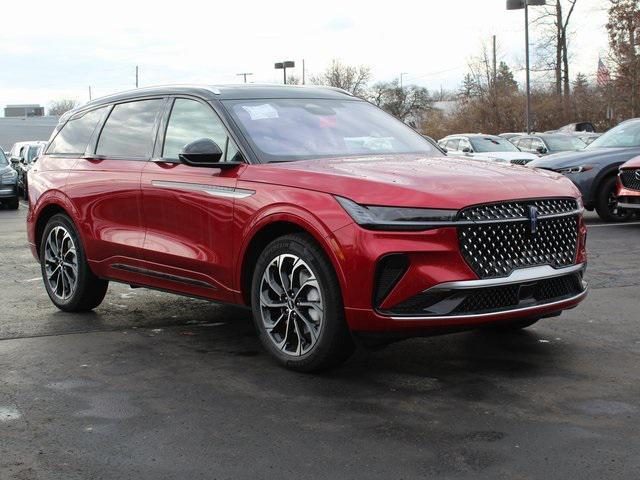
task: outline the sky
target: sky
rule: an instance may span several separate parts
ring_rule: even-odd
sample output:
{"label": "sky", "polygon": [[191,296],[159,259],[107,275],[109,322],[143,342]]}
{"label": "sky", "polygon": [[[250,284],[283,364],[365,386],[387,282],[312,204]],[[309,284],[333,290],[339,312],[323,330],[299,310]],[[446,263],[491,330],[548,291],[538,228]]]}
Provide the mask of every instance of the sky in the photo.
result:
{"label": "sky", "polygon": [[[281,0],[207,1],[183,0],[171,3],[138,1],[8,0],[2,7],[3,27],[0,33],[0,106],[15,103],[38,103],[47,106],[55,99],[72,98],[84,104],[88,99],[90,85],[94,98],[135,87],[135,65],[139,67],[139,86],[183,83],[222,84],[243,82],[239,72],[252,72],[249,81],[260,83],[281,83],[283,73],[274,69],[274,61],[293,60],[297,64],[291,73],[300,77],[303,58],[308,74],[319,73],[335,58],[350,64],[371,66],[374,81],[393,80],[403,73],[404,83],[420,85],[434,90],[458,88],[471,58],[479,52],[483,43],[490,44],[492,35],[497,35],[499,58],[513,67],[520,82],[524,77],[524,11],[505,11],[505,0],[368,0],[285,1]],[[574,33],[571,44],[573,74],[580,72],[594,76],[599,55],[607,51],[606,0],[578,0],[572,29]],[[534,28],[531,43],[538,39]],[[540,7],[532,7],[532,18]]]}

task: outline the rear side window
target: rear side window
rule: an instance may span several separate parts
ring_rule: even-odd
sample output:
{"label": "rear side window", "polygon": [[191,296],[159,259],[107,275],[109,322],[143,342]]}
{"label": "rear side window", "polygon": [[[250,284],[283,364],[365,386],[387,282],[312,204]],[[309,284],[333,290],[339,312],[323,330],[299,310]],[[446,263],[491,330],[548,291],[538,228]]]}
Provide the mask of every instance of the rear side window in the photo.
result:
{"label": "rear side window", "polygon": [[85,150],[92,135],[96,127],[102,118],[106,108],[107,107],[103,107],[72,118],[65,124],[52,141],[47,151],[48,154],[75,154],[80,155],[84,154]]}
{"label": "rear side window", "polygon": [[152,154],[154,139],[154,127],[157,115],[161,108],[163,100],[159,99],[153,99],[119,104],[115,105],[103,128],[97,145],[96,154],[108,157],[149,158]]}

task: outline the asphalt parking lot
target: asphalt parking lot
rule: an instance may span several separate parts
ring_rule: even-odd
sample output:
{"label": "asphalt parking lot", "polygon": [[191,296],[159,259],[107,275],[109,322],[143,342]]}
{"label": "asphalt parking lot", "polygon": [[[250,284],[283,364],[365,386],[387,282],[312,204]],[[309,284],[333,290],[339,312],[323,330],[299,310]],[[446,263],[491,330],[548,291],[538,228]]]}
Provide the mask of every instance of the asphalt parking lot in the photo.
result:
{"label": "asphalt parking lot", "polygon": [[341,368],[322,375],[297,374],[279,368],[262,352],[246,310],[112,283],[105,302],[92,314],[68,315],[53,308],[43,288],[39,270],[26,245],[23,204],[18,212],[0,209],[0,479],[174,479],[275,478],[388,479],[392,478],[591,479],[638,478],[640,455],[640,224],[603,225],[589,214],[590,296],[579,308],[516,334],[467,333],[406,341],[372,353],[360,352]]}

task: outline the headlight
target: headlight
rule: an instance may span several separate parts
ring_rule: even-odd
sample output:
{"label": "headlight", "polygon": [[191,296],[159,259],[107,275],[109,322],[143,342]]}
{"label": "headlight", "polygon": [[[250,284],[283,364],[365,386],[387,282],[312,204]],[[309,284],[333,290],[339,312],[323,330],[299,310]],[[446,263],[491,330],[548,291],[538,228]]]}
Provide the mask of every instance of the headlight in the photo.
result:
{"label": "headlight", "polygon": [[345,198],[336,196],[336,199],[357,224],[366,228],[380,230],[421,230],[443,226],[454,221],[457,214],[455,210],[417,208],[395,207],[389,207],[365,205],[361,205]]}
{"label": "headlight", "polygon": [[582,196],[581,196],[576,199],[578,207],[578,208],[580,211],[584,211],[584,204]]}
{"label": "headlight", "polygon": [[562,174],[567,174],[580,173],[589,171],[593,169],[593,166],[589,165],[580,165],[578,166],[567,167],[556,169],[555,171]]}
{"label": "headlight", "polygon": [[2,174],[1,178],[4,180],[9,179],[13,179],[17,177],[17,172],[14,170],[9,170],[9,171]]}

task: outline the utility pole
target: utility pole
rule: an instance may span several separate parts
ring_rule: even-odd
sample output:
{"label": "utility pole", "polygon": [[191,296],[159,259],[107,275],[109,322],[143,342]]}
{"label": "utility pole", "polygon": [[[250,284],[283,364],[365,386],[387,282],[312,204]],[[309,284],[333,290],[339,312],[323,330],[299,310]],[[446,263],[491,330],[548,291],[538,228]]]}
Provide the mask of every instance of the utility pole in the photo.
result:
{"label": "utility pole", "polygon": [[238,73],[237,76],[243,76],[245,85],[247,82],[247,76],[252,75],[253,75],[253,73],[245,72],[241,73]]}
{"label": "utility pole", "polygon": [[404,88],[403,87],[403,76],[407,74],[407,72],[401,72],[400,75],[399,79],[400,89]]}
{"label": "utility pole", "polygon": [[497,77],[497,56],[496,39],[496,35],[493,35],[493,81],[494,85],[495,85]]}
{"label": "utility pole", "polygon": [[136,64],[135,73],[135,87],[138,88],[139,84],[139,68]]}
{"label": "utility pole", "polygon": [[88,87],[89,97],[90,102],[92,99],[92,92],[90,84]]}

